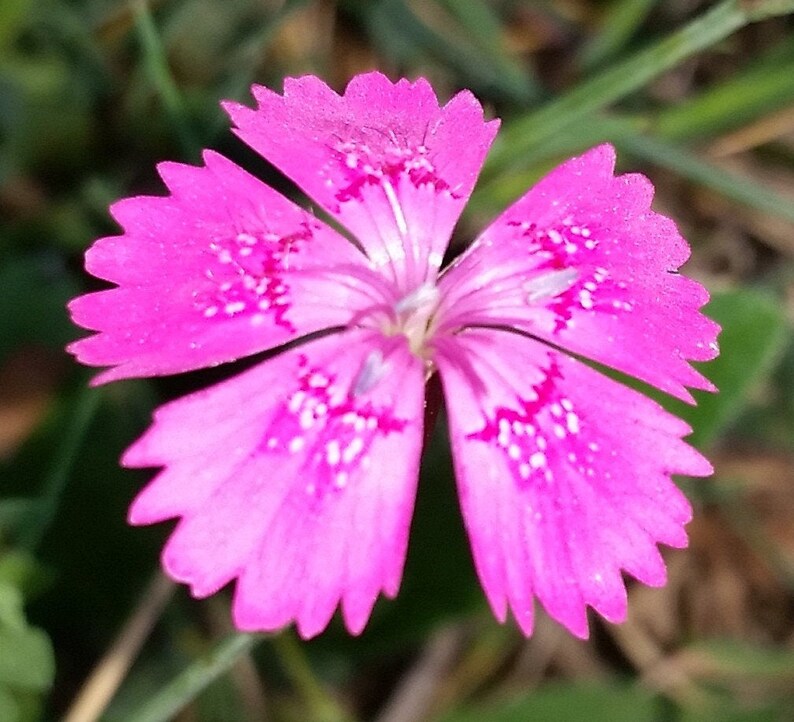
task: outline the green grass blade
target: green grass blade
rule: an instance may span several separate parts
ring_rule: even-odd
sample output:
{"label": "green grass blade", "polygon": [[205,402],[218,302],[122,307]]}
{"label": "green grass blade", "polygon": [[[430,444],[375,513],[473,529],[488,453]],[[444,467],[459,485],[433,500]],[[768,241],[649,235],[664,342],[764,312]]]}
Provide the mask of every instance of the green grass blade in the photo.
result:
{"label": "green grass blade", "polygon": [[561,131],[542,145],[533,147],[522,154],[520,168],[515,168],[479,183],[471,200],[467,205],[466,212],[486,213],[492,215],[500,212],[524,193],[543,175],[559,162],[603,142],[617,143],[624,134],[635,134],[647,127],[647,120],[641,118],[607,117],[598,116],[583,123],[577,123]]}
{"label": "green grass blade", "polygon": [[600,31],[585,44],[580,55],[580,65],[587,70],[593,69],[618,56],[643,22],[656,4],[657,0],[613,0],[606,12],[602,21]]}
{"label": "green grass blade", "polygon": [[439,722],[517,722],[553,720],[560,722],[571,722],[575,720],[586,720],[590,722],[651,722],[660,719],[658,701],[652,693],[640,687],[613,682],[599,683],[578,681],[550,683],[514,699],[499,700],[486,707],[462,709],[444,716]]}
{"label": "green grass blade", "polygon": [[642,132],[649,124],[643,119],[601,116],[565,129],[542,146],[529,148],[521,154],[520,167],[488,179],[479,185],[469,210],[492,213],[516,199],[549,169],[549,164],[605,141],[614,143],[620,151],[672,171],[692,181],[751,208],[794,222],[794,203],[750,178],[726,171],[723,167],[698,157],[678,145]]}
{"label": "green grass blade", "polygon": [[453,69],[460,76],[461,84],[469,87],[479,93],[500,98],[513,103],[526,104],[535,96],[535,89],[527,77],[504,72],[504,68],[494,65],[489,55],[480,48],[463,32],[456,34],[446,27],[443,32],[422,21],[403,0],[382,0],[363,7],[364,17],[375,43],[383,53],[406,65],[425,64],[428,58],[434,58],[443,66]]}
{"label": "green grass blade", "polygon": [[504,45],[506,30],[496,12],[489,4],[480,0],[437,0],[452,16],[464,31],[467,39],[476,46],[481,55],[481,59],[491,65],[494,73],[506,88],[510,88],[515,101],[527,102],[538,96],[540,89],[536,79],[530,73],[525,64],[520,63],[506,52]]}
{"label": "green grass blade", "polygon": [[299,691],[302,700],[313,722],[350,722],[350,718],[331,696],[327,694],[314,674],[306,656],[303,642],[296,637],[292,630],[288,630],[272,637],[271,644],[278,657],[281,666],[295,689]]}
{"label": "green grass blade", "polygon": [[69,419],[60,445],[57,449],[43,483],[42,493],[35,506],[35,512],[26,528],[19,532],[19,544],[21,548],[31,551],[38,546],[57,513],[61,498],[83,441],[99,406],[102,391],[92,388],[85,388],[74,405],[73,414]]}
{"label": "green grass blade", "polygon": [[242,656],[246,654],[259,642],[265,638],[261,635],[245,634],[235,634],[224,639],[208,654],[199,658],[146,702],[132,715],[127,718],[127,722],[167,722],[195,698],[209,685],[230,669]]}
{"label": "green grass blade", "polygon": [[504,125],[490,156],[483,174],[488,177],[511,166],[529,150],[545,142],[567,127],[578,121],[591,118],[593,114],[645,85],[660,74],[674,67],[682,61],[724,39],[743,26],[772,15],[794,12],[794,0],[771,0],[749,3],[738,0],[725,0],[672,34],[590,79],[536,111]]}
{"label": "green grass blade", "polygon": [[625,133],[615,141],[619,149],[625,152],[671,170],[697,183],[743,204],[794,223],[794,202],[768,189],[749,178],[730,172],[715,164],[697,157],[690,152],[672,143],[645,135]]}
{"label": "green grass blade", "polygon": [[662,137],[678,140],[708,137],[741,125],[791,104],[794,100],[794,36],[774,47],[750,67],[734,74],[726,81],[715,86],[698,95],[671,106],[657,114],[653,122],[654,132]]}
{"label": "green grass blade", "polygon": [[189,158],[194,158],[198,155],[200,144],[191,126],[184,107],[180,93],[170,71],[166,55],[146,0],[138,0],[134,5],[135,26],[141,45],[145,67],[148,75],[162,102],[184,154]]}

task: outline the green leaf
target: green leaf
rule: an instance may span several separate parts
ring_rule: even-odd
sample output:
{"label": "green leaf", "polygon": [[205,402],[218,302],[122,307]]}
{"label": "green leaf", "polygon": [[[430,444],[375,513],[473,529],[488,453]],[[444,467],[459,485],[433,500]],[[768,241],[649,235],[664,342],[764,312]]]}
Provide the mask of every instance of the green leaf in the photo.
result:
{"label": "green leaf", "polygon": [[0,719],[6,722],[17,722],[20,720],[21,712],[20,706],[9,691],[0,686]]}
{"label": "green leaf", "polygon": [[718,387],[719,393],[694,392],[698,405],[692,406],[673,400],[665,405],[693,426],[694,431],[688,440],[699,448],[704,448],[714,441],[723,429],[741,413],[753,386],[767,375],[783,350],[787,337],[785,319],[780,305],[770,296],[751,290],[738,290],[714,294],[704,312],[723,327],[719,338],[720,356],[706,365],[702,371]]}
{"label": "green leaf", "polygon": [[439,722],[518,722],[526,722],[530,720],[547,720],[579,722],[583,720],[590,722],[652,722],[658,718],[659,708],[657,701],[650,693],[640,687],[615,684],[550,684],[518,699],[486,708],[463,710],[444,716]]}
{"label": "green leaf", "polygon": [[10,628],[0,629],[0,684],[45,692],[51,686],[54,675],[54,661],[52,648],[48,637],[43,631],[29,627],[23,630],[17,630]]}
{"label": "green leaf", "polygon": [[31,555],[21,550],[15,549],[0,556],[0,585],[10,585],[20,590],[24,597],[28,598],[38,593],[50,583],[52,575],[51,571]]}
{"label": "green leaf", "polygon": [[31,519],[41,512],[41,501],[35,498],[25,497],[8,497],[0,499],[0,533],[4,538],[17,535],[23,527],[30,523]]}
{"label": "green leaf", "polygon": [[4,627],[23,628],[25,624],[25,620],[22,608],[22,596],[20,591],[14,586],[3,582],[0,586],[0,626]]}
{"label": "green leaf", "polygon": [[[19,31],[30,11],[31,0],[5,0],[0,6],[0,55],[5,55],[9,50],[12,44],[14,38]],[[6,718],[0,715],[1,720]]]}
{"label": "green leaf", "polygon": [[20,690],[36,691],[40,692],[45,691],[52,685],[54,674],[54,660],[53,651],[48,637],[43,631],[29,626],[24,618],[22,596],[18,589],[8,583],[0,583],[0,689],[5,688],[10,693]]}

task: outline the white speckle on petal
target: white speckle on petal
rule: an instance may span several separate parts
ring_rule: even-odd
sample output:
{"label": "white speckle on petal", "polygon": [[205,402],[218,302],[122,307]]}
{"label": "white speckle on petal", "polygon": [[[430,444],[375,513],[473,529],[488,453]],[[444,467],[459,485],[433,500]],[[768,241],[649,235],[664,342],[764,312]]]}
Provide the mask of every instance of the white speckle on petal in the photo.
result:
{"label": "white speckle on petal", "polygon": [[573,434],[578,433],[580,429],[578,416],[574,412],[570,412],[566,415],[566,419],[568,430]]}
{"label": "white speckle on petal", "polygon": [[328,378],[319,373],[312,373],[309,378],[308,381],[309,386],[316,388],[321,388],[327,386],[328,382]]}
{"label": "white speckle on petal", "polygon": [[332,440],[326,445],[327,461],[330,466],[336,466],[341,461],[341,453],[339,444],[337,440]]}
{"label": "white speckle on petal", "polygon": [[224,311],[229,315],[233,315],[237,313],[242,312],[245,308],[245,302],[241,301],[228,302],[224,307]]}
{"label": "white speckle on petal", "polygon": [[288,410],[293,413],[297,413],[297,412],[301,407],[306,397],[305,393],[301,391],[297,391],[289,398],[288,405]]}
{"label": "white speckle on petal", "polygon": [[539,451],[532,454],[529,459],[529,463],[532,468],[540,468],[546,464],[546,457],[544,453]]}
{"label": "white speckle on petal", "polygon": [[503,418],[499,422],[499,433],[497,439],[499,445],[506,448],[510,442],[510,437],[511,427],[510,422]]}
{"label": "white speckle on petal", "polygon": [[342,454],[342,459],[344,463],[350,464],[363,449],[364,443],[361,437],[355,437],[347,446]]}
{"label": "white speckle on petal", "polygon": [[306,408],[301,411],[299,418],[299,424],[302,429],[307,430],[311,428],[314,424],[314,415],[311,409]]}

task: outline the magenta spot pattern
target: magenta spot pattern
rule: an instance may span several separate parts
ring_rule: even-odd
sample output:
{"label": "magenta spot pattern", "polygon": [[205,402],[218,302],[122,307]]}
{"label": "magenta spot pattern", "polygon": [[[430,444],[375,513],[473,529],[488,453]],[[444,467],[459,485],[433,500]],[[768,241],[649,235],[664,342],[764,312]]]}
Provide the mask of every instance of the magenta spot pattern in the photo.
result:
{"label": "magenta spot pattern", "polygon": [[429,185],[437,192],[449,191],[449,185],[437,174],[434,166],[428,157],[428,149],[424,144],[416,145],[407,144],[401,145],[396,137],[389,138],[381,149],[374,150],[366,143],[347,141],[337,144],[333,149],[332,156],[346,181],[336,193],[336,198],[340,203],[352,200],[362,200],[361,192],[363,187],[368,185],[380,187],[385,183],[390,183],[392,187],[397,187],[403,178],[416,187]]}
{"label": "magenta spot pattern", "polygon": [[358,468],[366,469],[371,466],[370,454],[375,437],[402,432],[408,420],[394,418],[388,408],[377,408],[369,401],[356,399],[351,388],[340,388],[335,375],[327,375],[323,369],[310,366],[308,357],[302,355],[297,358],[297,389],[289,395],[266,433],[258,452],[294,455],[301,459],[301,478],[306,480],[304,489],[308,496],[322,499],[326,494],[343,491]]}
{"label": "magenta spot pattern", "polygon": [[[575,466],[577,472],[585,476],[594,477],[593,463],[595,453],[599,451],[598,443],[592,441],[583,446],[577,439],[582,431],[581,421],[571,400],[560,395],[557,382],[562,378],[555,364],[546,370],[546,377],[532,389],[533,397],[517,399],[519,410],[499,407],[480,431],[467,435],[469,439],[480,441],[500,449],[511,472],[511,477],[520,487],[528,483],[550,485],[554,483],[554,465],[548,460],[552,450],[563,455],[567,463]],[[582,437],[589,438],[586,428]]]}
{"label": "magenta spot pattern", "polygon": [[311,230],[306,224],[302,229],[285,236],[270,232],[239,232],[230,237],[222,237],[209,243],[207,249],[208,264],[204,275],[215,287],[196,296],[195,306],[204,318],[225,317],[229,319],[244,313],[259,323],[264,315],[269,315],[274,323],[290,332],[296,332],[286,315],[291,305],[288,281],[284,277],[290,262],[311,241]]}
{"label": "magenta spot pattern", "polygon": [[711,465],[683,439],[692,430],[653,401],[596,369],[604,365],[691,403],[690,389],[716,390],[692,364],[716,357],[718,327],[699,311],[709,298],[703,286],[678,272],[690,251],[673,222],[652,210],[653,187],[642,175],[615,175],[615,149],[603,144],[561,164],[491,222],[449,266],[441,268],[454,228],[472,191],[498,127],[468,90],[441,104],[426,80],[392,82],[379,72],[354,76],[341,95],[314,76],[286,79],[282,94],[254,85],[255,108],[224,102],[238,136],[295,183],[313,202],[308,212],[219,154],[207,150],[202,165],[161,164],[167,194],[129,198],[111,207],[122,232],[97,241],[86,254],[86,269],[113,286],[72,300],[71,316],[92,334],[71,344],[70,350],[82,363],[104,368],[94,383],[191,371],[267,352],[246,370],[156,410],[151,428],[123,455],[123,465],[160,469],[134,500],[128,516],[133,525],[179,519],[161,556],[166,572],[201,598],[234,583],[232,616],[239,630],[277,630],[292,622],[306,639],[322,632],[338,610],[351,634],[362,632],[380,595],[396,596],[402,575],[426,430],[426,384],[433,375],[441,377],[460,504],[477,574],[497,620],[511,616],[526,636],[533,632],[537,606],[579,638],[589,635],[588,608],[613,624],[624,620],[629,608],[624,573],[657,587],[667,574],[658,546],[684,547],[692,508],[673,482],[673,475],[707,476]]}
{"label": "magenta spot pattern", "polygon": [[577,280],[564,291],[556,295],[546,306],[555,312],[555,332],[571,326],[573,309],[616,315],[634,310],[626,280],[615,281],[610,276],[609,270],[598,263],[593,257],[599,246],[598,230],[594,233],[588,225],[577,225],[573,217],[567,216],[557,227],[539,228],[532,222],[511,222],[527,240],[527,251],[542,261],[538,268],[553,270],[578,268]]}

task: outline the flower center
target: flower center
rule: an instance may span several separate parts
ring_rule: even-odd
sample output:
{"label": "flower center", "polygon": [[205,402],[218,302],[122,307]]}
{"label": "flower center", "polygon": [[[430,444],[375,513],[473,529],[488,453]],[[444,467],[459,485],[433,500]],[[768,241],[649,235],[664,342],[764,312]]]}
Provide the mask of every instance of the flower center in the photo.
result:
{"label": "flower center", "polygon": [[391,336],[399,334],[405,335],[408,340],[411,351],[418,357],[425,357],[425,341],[432,336],[433,322],[433,315],[438,308],[440,297],[440,291],[434,284],[429,282],[421,285],[395,303],[393,307],[393,314],[384,325],[382,329],[385,335]]}

